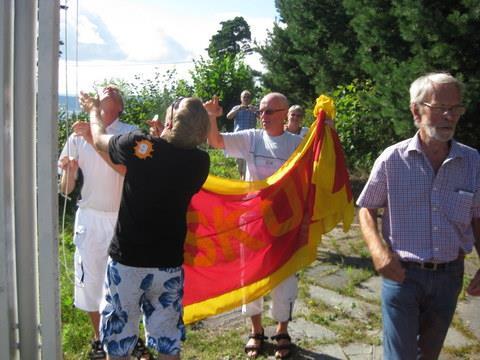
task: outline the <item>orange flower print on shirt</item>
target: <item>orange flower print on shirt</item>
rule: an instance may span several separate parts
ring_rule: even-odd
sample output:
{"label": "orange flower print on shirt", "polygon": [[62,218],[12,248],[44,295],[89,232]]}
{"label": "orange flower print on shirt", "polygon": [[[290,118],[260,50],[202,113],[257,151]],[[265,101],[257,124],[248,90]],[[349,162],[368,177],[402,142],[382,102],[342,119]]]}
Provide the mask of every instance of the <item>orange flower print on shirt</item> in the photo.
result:
{"label": "orange flower print on shirt", "polygon": [[142,141],[137,141],[136,144],[137,144],[134,149],[135,151],[135,156],[139,158],[140,159],[145,159],[149,157],[152,157],[153,149],[153,143],[148,140],[140,140]]}

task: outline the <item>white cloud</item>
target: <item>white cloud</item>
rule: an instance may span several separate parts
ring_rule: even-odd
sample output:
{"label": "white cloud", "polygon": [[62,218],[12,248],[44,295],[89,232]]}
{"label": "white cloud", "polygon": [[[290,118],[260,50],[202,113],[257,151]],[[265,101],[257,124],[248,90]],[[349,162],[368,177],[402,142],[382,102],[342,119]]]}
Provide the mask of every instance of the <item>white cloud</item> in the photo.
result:
{"label": "white cloud", "polygon": [[79,43],[90,44],[98,44],[102,45],[105,43],[98,31],[97,26],[93,23],[84,15],[79,15],[78,32],[78,39]]}
{"label": "white cloud", "polygon": [[[262,16],[248,16],[237,11],[215,13],[213,5],[211,11],[203,11],[208,4],[199,3],[196,11],[187,5],[188,12],[178,4],[165,1],[117,0],[80,0],[78,29],[79,41],[79,64],[76,68],[71,56],[67,65],[69,74],[69,92],[73,92],[77,86],[71,84],[79,82],[78,89],[87,89],[95,81],[100,82],[106,78],[122,78],[130,81],[137,74],[149,75],[155,72],[163,72],[167,69],[176,68],[180,78],[189,78],[188,70],[193,67],[191,60],[207,55],[205,50],[208,46],[210,38],[220,29],[220,22],[232,19],[236,16],[243,16],[250,26],[253,40],[263,44],[267,35],[267,29],[272,29],[274,18]],[[263,71],[258,54],[247,56],[246,62],[255,69]],[[65,92],[65,64],[62,60],[60,67],[60,92]],[[71,3],[68,11],[70,27],[75,24],[76,5]],[[71,49],[68,54],[75,54]]]}

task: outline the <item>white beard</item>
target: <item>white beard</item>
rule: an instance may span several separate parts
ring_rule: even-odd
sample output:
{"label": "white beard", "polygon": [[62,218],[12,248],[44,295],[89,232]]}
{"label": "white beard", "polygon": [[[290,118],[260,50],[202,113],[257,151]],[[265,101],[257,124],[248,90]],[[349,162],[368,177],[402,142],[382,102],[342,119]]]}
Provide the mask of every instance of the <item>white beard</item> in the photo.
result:
{"label": "white beard", "polygon": [[448,132],[447,132],[440,130],[437,129],[440,127],[433,126],[426,124],[423,125],[423,126],[428,136],[433,139],[442,142],[447,142],[451,140],[453,138],[455,130],[454,126],[452,130]]}

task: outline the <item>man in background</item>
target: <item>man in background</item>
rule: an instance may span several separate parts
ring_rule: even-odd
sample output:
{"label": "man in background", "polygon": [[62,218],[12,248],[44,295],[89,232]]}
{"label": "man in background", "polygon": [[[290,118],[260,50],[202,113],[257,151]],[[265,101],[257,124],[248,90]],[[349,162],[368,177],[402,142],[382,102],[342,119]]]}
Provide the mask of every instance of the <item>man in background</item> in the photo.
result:
{"label": "man in background", "polygon": [[[230,120],[234,119],[234,132],[249,129],[255,128],[257,121],[256,110],[257,110],[255,106],[251,105],[252,97],[251,93],[247,90],[243,90],[240,97],[242,104],[234,106],[226,116]],[[246,164],[244,159],[237,159],[237,164],[241,179],[245,181],[245,176]]]}

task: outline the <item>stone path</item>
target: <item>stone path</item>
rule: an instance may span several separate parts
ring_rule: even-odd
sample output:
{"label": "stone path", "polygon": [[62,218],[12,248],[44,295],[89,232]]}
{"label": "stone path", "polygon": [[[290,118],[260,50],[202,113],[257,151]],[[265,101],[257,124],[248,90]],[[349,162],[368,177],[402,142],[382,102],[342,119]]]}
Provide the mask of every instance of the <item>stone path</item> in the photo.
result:
{"label": "stone path", "polygon": [[[325,236],[318,250],[317,261],[300,274],[300,295],[294,310],[294,318],[289,327],[290,334],[297,346],[291,359],[354,360],[382,359],[380,294],[381,280],[372,269],[368,253],[360,237],[358,226],[354,224],[349,233],[345,234],[338,227]],[[463,359],[480,359],[480,298],[467,297],[462,293],[454,320],[449,330],[440,360]],[[202,325],[213,329],[236,324],[245,327],[245,339],[250,329],[238,310],[202,321]],[[480,265],[477,254],[470,254],[466,260],[466,277],[471,278]],[[260,358],[274,359],[272,343],[267,343]],[[265,326],[266,335],[274,335],[274,325]]]}

